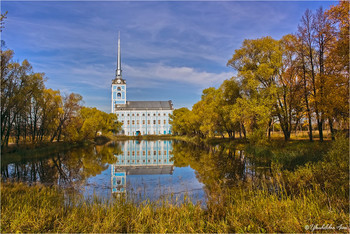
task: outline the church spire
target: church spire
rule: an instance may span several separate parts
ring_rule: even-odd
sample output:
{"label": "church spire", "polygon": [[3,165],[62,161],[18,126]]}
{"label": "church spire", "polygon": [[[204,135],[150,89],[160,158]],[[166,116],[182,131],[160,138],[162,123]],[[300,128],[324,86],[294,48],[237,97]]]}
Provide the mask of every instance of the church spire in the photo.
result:
{"label": "church spire", "polygon": [[122,77],[121,62],[121,55],[120,40],[120,30],[118,33],[118,52],[117,63],[116,78],[120,78]]}

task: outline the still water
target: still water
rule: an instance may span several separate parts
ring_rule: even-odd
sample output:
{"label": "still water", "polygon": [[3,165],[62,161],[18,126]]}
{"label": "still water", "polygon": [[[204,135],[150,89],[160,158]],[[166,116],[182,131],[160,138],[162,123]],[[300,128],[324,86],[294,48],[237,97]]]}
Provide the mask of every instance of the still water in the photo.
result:
{"label": "still water", "polygon": [[57,185],[65,189],[76,190],[88,197],[95,195],[107,200],[115,196],[124,196],[141,201],[146,200],[156,200],[160,198],[172,196],[181,200],[185,195],[195,202],[204,202],[213,190],[217,189],[217,185],[224,186],[232,186],[247,180],[252,181],[268,175],[270,166],[268,161],[251,157],[241,149],[228,148],[224,146],[197,146],[181,142],[159,140],[155,141],[141,141],[131,140],[127,141],[113,142],[103,146],[92,146],[81,148],[77,148],[66,151],[37,155],[26,155],[27,160],[17,160],[15,154],[2,160],[1,172],[3,181],[23,181],[29,183],[39,182],[46,185]]}

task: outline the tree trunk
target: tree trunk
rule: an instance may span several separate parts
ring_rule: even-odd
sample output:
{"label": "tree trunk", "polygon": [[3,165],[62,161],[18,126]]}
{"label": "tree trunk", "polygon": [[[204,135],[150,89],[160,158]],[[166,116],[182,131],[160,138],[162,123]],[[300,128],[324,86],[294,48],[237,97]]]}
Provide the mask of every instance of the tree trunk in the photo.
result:
{"label": "tree trunk", "polygon": [[333,120],[330,116],[328,119],[329,123],[329,125],[331,133],[331,139],[334,140],[335,140],[335,133],[333,127]]}
{"label": "tree trunk", "polygon": [[306,107],[308,116],[309,128],[309,139],[312,143],[313,140],[312,129],[312,122],[311,111],[309,106],[308,97],[307,85],[306,78],[306,69],[305,65],[304,56],[302,52],[302,59],[303,75],[304,91],[304,95]]}
{"label": "tree trunk", "polygon": [[244,138],[245,140],[246,138],[246,131],[243,123],[241,123],[242,130]]}
{"label": "tree trunk", "polygon": [[270,119],[268,125],[268,140],[272,139],[271,138],[271,133],[272,119]]}

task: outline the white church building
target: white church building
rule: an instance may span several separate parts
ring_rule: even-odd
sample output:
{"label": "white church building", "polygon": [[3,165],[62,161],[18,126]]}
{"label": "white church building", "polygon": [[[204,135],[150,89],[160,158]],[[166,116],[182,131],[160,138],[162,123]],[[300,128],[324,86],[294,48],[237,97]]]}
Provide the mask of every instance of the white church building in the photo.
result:
{"label": "white church building", "polygon": [[119,121],[123,123],[122,130],[120,134],[129,136],[148,135],[158,135],[171,134],[171,126],[169,122],[169,117],[173,110],[172,101],[127,101],[127,92],[126,81],[122,78],[121,59],[120,36],[118,38],[118,51],[116,77],[112,80],[111,93],[112,91],[111,106],[111,112],[116,114]]}

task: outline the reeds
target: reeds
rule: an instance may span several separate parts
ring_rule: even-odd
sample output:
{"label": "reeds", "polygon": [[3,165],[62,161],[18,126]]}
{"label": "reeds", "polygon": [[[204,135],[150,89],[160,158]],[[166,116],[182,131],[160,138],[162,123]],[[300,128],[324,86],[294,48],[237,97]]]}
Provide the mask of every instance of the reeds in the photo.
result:
{"label": "reeds", "polygon": [[175,205],[165,200],[138,204],[120,198],[110,202],[102,202],[96,197],[90,200],[85,200],[78,195],[68,195],[56,187],[45,187],[41,185],[29,186],[20,183],[16,184],[4,183],[1,187],[1,232],[97,232],[101,233],[118,232],[155,232],[159,233],[172,232],[180,233],[209,232],[305,232],[304,225],[330,223],[334,225],[347,225],[348,213],[337,206],[330,209],[327,197],[321,190],[304,190],[296,196],[289,196],[285,193],[271,193],[264,189],[256,190],[249,188],[235,188],[228,190],[217,190],[217,196],[213,196],[208,202],[207,207],[203,208],[200,204],[194,204],[187,200],[181,204]]}

